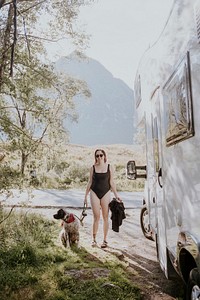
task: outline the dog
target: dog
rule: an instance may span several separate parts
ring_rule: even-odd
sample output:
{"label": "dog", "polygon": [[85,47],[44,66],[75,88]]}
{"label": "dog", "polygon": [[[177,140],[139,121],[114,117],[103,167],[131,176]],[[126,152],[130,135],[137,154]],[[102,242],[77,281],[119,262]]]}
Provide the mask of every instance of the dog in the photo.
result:
{"label": "dog", "polygon": [[54,218],[58,220],[62,220],[61,227],[62,225],[62,229],[60,233],[60,238],[62,243],[65,248],[75,246],[79,247],[79,223],[75,215],[66,211],[63,209],[59,209],[56,214],[53,215]]}

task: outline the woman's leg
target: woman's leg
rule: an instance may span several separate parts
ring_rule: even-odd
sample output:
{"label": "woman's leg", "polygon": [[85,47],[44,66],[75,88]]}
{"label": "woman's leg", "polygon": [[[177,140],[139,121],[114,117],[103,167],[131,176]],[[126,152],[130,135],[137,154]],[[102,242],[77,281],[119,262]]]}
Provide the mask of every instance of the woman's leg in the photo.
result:
{"label": "woman's leg", "polygon": [[104,241],[107,241],[107,237],[109,226],[108,218],[109,216],[109,211],[110,195],[110,191],[108,191],[103,197],[100,202],[101,208],[102,210],[103,224]]}
{"label": "woman's leg", "polygon": [[101,210],[100,204],[100,200],[97,196],[93,191],[90,191],[90,198],[91,206],[93,214],[93,240],[96,241],[96,236],[98,231],[100,216],[100,208]]}

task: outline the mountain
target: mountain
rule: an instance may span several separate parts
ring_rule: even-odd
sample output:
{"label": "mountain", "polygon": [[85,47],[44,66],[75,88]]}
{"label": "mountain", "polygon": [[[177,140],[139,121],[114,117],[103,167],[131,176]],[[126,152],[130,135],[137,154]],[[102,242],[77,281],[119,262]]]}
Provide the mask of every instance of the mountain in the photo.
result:
{"label": "mountain", "polygon": [[79,79],[86,81],[92,95],[90,99],[88,100],[77,98],[75,99],[77,112],[79,116],[78,123],[70,123],[66,119],[66,124],[67,128],[70,132],[70,143],[90,146],[93,145],[128,144],[133,144],[133,125],[134,101],[133,91],[121,80],[113,77],[113,75],[101,64],[95,60],[85,56],[81,59],[76,53],[73,53],[66,57],[62,57],[57,61],[55,63],[55,69],[60,72],[62,72]]}

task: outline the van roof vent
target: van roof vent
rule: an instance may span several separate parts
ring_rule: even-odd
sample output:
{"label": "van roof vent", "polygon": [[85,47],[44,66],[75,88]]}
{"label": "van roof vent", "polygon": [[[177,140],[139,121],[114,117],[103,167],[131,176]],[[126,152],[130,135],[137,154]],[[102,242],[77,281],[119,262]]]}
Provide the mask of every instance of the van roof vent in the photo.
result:
{"label": "van roof vent", "polygon": [[197,29],[197,36],[199,44],[200,42],[200,0],[196,1],[194,8],[195,12],[196,23]]}

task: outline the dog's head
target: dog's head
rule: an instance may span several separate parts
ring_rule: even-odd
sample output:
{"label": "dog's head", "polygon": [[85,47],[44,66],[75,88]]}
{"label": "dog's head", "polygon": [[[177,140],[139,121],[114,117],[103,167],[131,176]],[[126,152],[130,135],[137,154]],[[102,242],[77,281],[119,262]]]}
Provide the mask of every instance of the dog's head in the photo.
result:
{"label": "dog's head", "polygon": [[65,218],[67,214],[66,211],[62,210],[64,209],[59,209],[56,214],[53,215],[54,218],[58,220],[61,219],[61,220]]}
{"label": "dog's head", "polygon": [[70,223],[76,220],[75,219],[75,218],[73,214],[71,213],[69,213],[62,209],[59,209],[57,212],[57,214],[54,214],[53,217],[58,220],[62,220],[66,222],[66,223]]}

